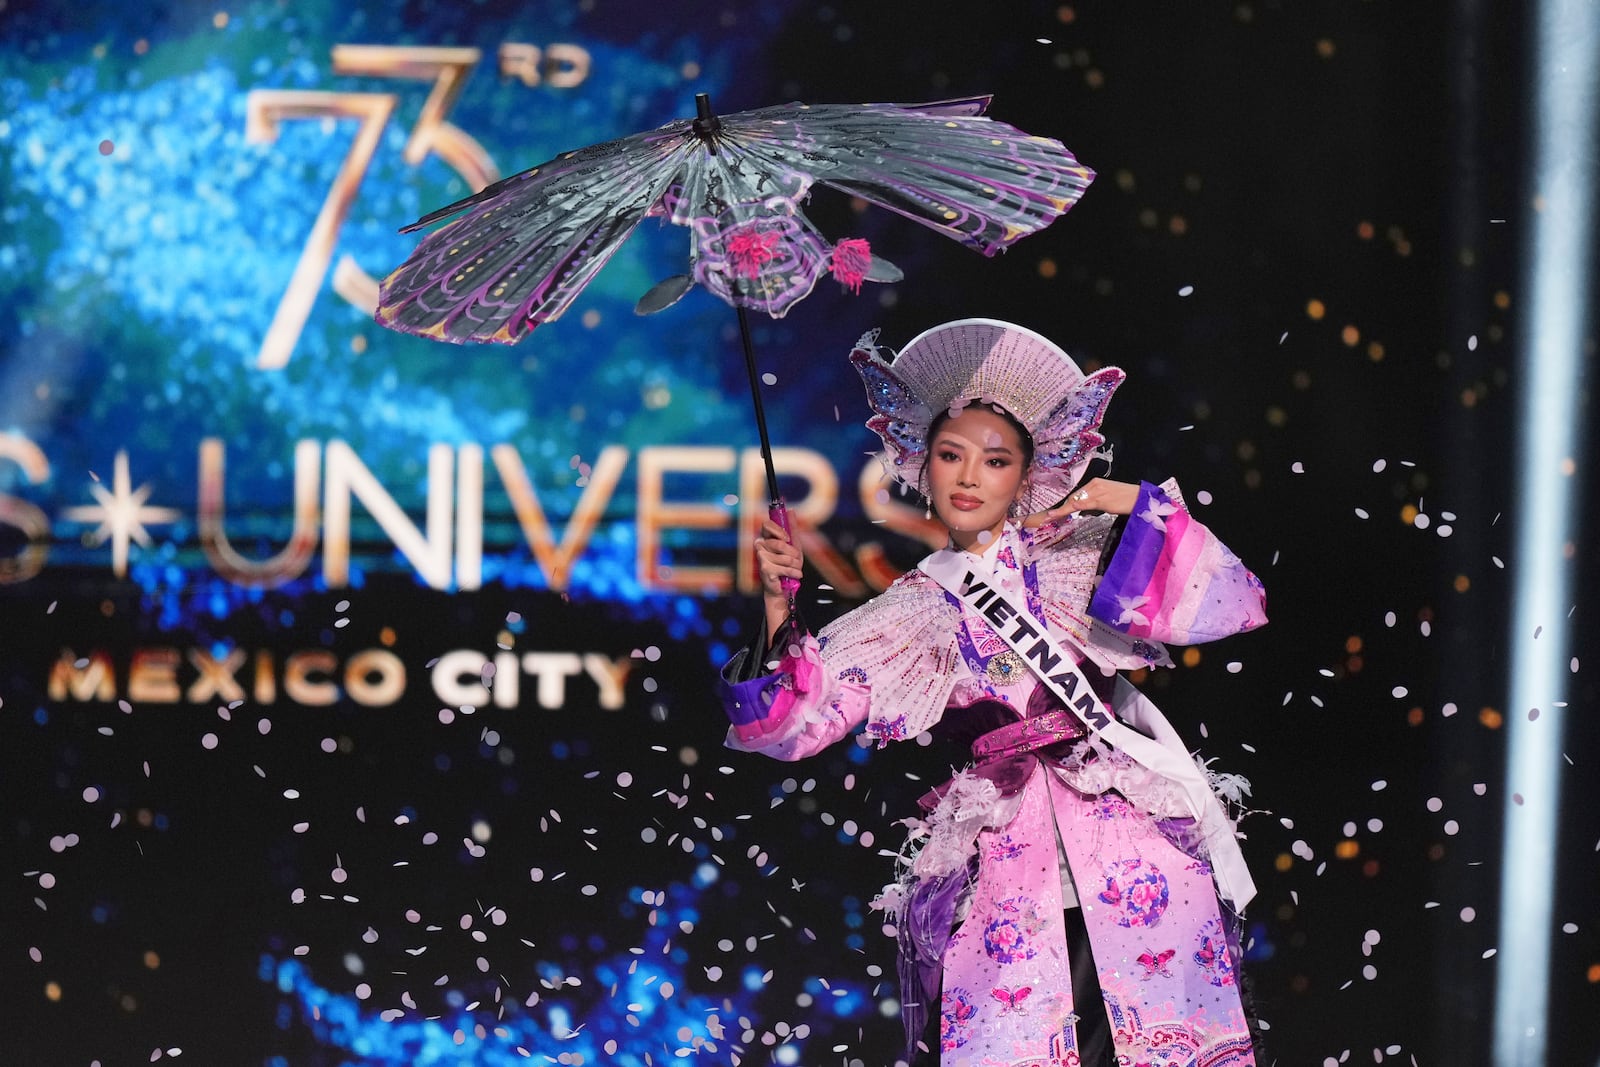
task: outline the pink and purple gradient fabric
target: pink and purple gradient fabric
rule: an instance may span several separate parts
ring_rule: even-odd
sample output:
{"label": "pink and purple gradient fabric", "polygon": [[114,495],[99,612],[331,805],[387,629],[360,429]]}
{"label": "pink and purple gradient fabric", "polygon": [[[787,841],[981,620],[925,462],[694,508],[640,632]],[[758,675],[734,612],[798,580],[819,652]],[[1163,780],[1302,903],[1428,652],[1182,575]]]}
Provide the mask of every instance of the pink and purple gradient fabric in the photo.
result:
{"label": "pink and purple gradient fabric", "polygon": [[1257,628],[1266,622],[1264,587],[1239,559],[1163,488],[1144,482],[1120,543],[1090,603],[1089,614],[1128,635],[1178,644],[1194,644]]}

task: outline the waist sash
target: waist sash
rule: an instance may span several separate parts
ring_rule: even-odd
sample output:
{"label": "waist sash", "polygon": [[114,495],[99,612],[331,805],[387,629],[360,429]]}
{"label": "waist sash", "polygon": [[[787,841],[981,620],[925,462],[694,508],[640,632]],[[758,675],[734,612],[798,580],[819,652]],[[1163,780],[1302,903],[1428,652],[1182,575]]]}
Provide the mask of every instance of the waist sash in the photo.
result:
{"label": "waist sash", "polygon": [[1255,887],[1241,853],[1232,824],[1202,771],[1159,712],[1145,701],[1140,717],[1158,720],[1153,731],[1164,740],[1154,740],[1119,721],[1097,697],[1072,656],[1049,632],[1045,623],[1032,615],[1021,601],[971,565],[970,556],[947,549],[929,555],[918,568],[980,615],[1064,706],[1075,711],[1088,730],[1142,765],[1180,787],[1188,809],[1204,835],[1218,891],[1240,912],[1255,895]]}

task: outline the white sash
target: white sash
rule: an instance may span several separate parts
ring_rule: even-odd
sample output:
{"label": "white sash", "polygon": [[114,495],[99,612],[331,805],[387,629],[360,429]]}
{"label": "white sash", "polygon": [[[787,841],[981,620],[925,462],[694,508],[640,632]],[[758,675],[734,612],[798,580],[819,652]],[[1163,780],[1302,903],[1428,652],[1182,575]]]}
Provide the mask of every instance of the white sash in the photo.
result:
{"label": "white sash", "polygon": [[982,616],[1001,639],[1020,656],[1037,677],[1067,707],[1075,711],[1092,733],[1180,788],[1189,812],[1201,829],[1219,893],[1241,913],[1256,891],[1231,823],[1203,773],[1164,716],[1130,684],[1126,686],[1133,699],[1118,698],[1119,706],[1127,704],[1139,725],[1156,736],[1150,738],[1119,721],[1098,698],[1069,651],[1065,650],[1023,603],[992,580],[993,576],[976,568],[970,556],[946,548],[930,555],[919,564],[919,569]]}

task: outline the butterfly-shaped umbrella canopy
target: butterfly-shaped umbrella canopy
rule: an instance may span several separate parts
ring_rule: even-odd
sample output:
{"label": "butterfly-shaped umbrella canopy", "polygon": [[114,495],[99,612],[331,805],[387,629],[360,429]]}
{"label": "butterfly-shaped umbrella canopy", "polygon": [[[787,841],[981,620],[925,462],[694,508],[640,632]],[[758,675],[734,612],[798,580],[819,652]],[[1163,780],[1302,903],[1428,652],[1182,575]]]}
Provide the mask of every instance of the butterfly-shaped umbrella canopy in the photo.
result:
{"label": "butterfly-shaped umbrella canopy", "polygon": [[854,290],[864,281],[898,281],[901,272],[872,254],[863,239],[828,242],[800,209],[814,182],[899,212],[989,256],[1049,224],[1073,205],[1094,177],[1060,143],[984,117],[988,96],[921,104],[809,105],[794,103],[717,117],[701,93],[695,118],[564,154],[421,218],[402,233],[466,212],[422,240],[411,256],[381,283],[376,320],[391,329],[456,343],[475,341],[514,343],[539,324],[557,319],[645,217],[659,216],[691,229],[690,273],[667,279],[644,294],[637,309],[643,314],[668,307],[698,283],[737,309],[772,500],[779,501],[745,309],[781,317],[828,272]]}

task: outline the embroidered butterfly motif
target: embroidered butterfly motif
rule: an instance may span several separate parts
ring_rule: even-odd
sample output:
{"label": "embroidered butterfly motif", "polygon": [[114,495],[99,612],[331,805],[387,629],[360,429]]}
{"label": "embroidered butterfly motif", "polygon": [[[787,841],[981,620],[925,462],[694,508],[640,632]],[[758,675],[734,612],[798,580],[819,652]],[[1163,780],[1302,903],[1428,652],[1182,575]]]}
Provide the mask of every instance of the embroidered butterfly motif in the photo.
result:
{"label": "embroidered butterfly motif", "polygon": [[1165,531],[1165,517],[1175,513],[1179,509],[1175,504],[1158,499],[1153,494],[1149,499],[1146,510],[1135,516],[1160,531]]}
{"label": "embroidered butterfly motif", "polygon": [[1027,1014],[1021,1003],[1032,993],[1032,986],[1022,986],[1013,990],[997,987],[991,990],[991,995],[1004,1006],[1001,1011],[1000,1015],[1007,1015],[1014,1012],[1018,1014]]}
{"label": "embroidered butterfly motif", "polygon": [[1122,901],[1121,887],[1114,877],[1105,877],[1106,888],[1098,894],[1100,900],[1109,905],[1120,905]]}
{"label": "embroidered butterfly motif", "polygon": [[1140,594],[1132,596],[1117,596],[1118,606],[1123,609],[1120,615],[1115,621],[1116,626],[1125,626],[1131,624],[1143,626],[1149,625],[1149,618],[1137,609],[1148,605],[1150,600],[1148,596]]}
{"label": "embroidered butterfly motif", "polygon": [[1167,949],[1158,954],[1153,954],[1147,951],[1138,956],[1137,960],[1145,969],[1145,973],[1141,976],[1141,980],[1147,980],[1153,977],[1158,973],[1165,977],[1173,977],[1167,966],[1175,955],[1175,949]]}

